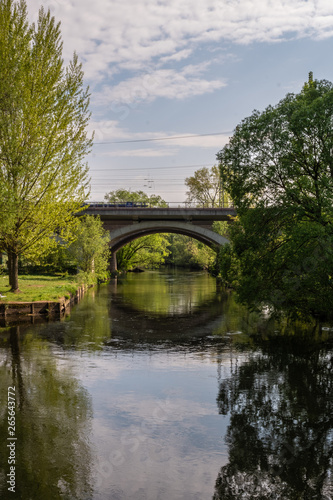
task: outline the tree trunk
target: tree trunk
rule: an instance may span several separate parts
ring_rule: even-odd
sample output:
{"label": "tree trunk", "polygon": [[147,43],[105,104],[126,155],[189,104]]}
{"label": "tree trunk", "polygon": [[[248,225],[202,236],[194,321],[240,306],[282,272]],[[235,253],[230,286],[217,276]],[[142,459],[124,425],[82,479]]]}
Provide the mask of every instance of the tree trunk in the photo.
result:
{"label": "tree trunk", "polygon": [[10,251],[7,251],[7,259],[8,257],[7,263],[8,269],[9,281],[9,285],[12,286],[12,255]]}
{"label": "tree trunk", "polygon": [[11,287],[11,291],[13,292],[17,292],[19,291],[18,280],[18,255],[16,252],[10,251],[8,252],[9,272],[9,283]]}

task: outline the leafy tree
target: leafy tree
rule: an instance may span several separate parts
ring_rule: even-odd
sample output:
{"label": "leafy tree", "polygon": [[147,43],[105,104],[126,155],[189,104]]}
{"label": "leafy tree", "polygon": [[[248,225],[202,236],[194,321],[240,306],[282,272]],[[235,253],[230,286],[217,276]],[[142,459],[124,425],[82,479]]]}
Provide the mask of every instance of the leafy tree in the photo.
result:
{"label": "leafy tree", "polygon": [[[168,238],[170,243],[170,253],[165,262],[174,266],[196,269],[205,269],[215,275],[216,273],[216,260],[217,256],[216,251],[194,238],[180,234],[168,234]],[[228,237],[228,223],[226,222],[217,221],[213,223],[212,230],[224,236]]]}
{"label": "leafy tree", "polygon": [[105,200],[111,203],[124,203],[128,202],[141,203],[145,203],[151,207],[168,207],[168,204],[158,195],[149,195],[140,190],[138,191],[132,191],[123,189],[119,189],[114,191],[111,191],[104,196]]}
{"label": "leafy tree", "polygon": [[129,270],[138,266],[147,267],[157,267],[165,262],[165,258],[168,256],[169,252],[168,248],[169,244],[168,238],[163,234],[154,234],[152,235],[144,236],[133,241],[127,244],[117,252],[117,260],[118,268],[124,270]]}
{"label": "leafy tree", "polygon": [[0,205],[0,250],[8,253],[9,271],[9,282],[13,291],[18,291],[18,256],[23,255],[36,256],[56,244],[54,233],[63,234],[76,224],[73,214],[78,212],[86,196],[87,180],[87,167],[83,162],[85,155],[89,152],[92,142],[87,136],[89,95],[88,90],[83,88],[83,72],[76,53],[66,69],[63,64],[60,25],[41,7],[36,25],[28,23],[26,1],[2,0],[0,4]]}
{"label": "leafy tree", "polygon": [[194,175],[185,179],[185,184],[189,189],[187,192],[187,202],[198,204],[203,207],[210,207],[229,206],[229,198],[223,187],[221,180],[219,169],[217,166],[213,166],[210,170],[206,167],[200,169],[195,172]]}
{"label": "leafy tree", "polygon": [[274,107],[270,106],[262,113],[255,111],[237,127],[229,143],[217,155],[221,165],[221,176],[233,200],[239,217],[231,230],[232,247],[221,250],[224,256],[229,255],[229,265],[224,268],[224,277],[237,289],[240,299],[254,307],[268,305],[275,310],[286,310],[290,313],[302,313],[323,316],[333,307],[333,255],[332,251],[333,235],[333,158],[331,154],[333,147],[332,123],[333,115],[333,87],[330,82],[313,80],[311,73],[300,94],[289,94]]}
{"label": "leafy tree", "polygon": [[81,217],[80,224],[77,230],[76,239],[70,246],[68,250],[69,254],[74,258],[80,271],[79,277],[83,282],[88,283],[106,279],[108,275],[109,256],[110,252],[109,247],[110,237],[108,231],[103,228],[103,224],[99,217],[86,215]]}
{"label": "leafy tree", "polygon": [[210,269],[214,264],[216,253],[206,245],[193,238],[180,234],[169,234],[168,236],[170,243],[170,254],[167,258],[166,262],[172,266],[196,269]]}

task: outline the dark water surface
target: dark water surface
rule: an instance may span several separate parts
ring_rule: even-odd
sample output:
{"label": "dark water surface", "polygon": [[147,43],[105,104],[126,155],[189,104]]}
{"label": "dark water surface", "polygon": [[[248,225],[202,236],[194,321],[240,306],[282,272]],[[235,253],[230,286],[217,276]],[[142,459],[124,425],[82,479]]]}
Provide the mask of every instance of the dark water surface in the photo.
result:
{"label": "dark water surface", "polygon": [[[32,499],[118,500],[319,499],[333,499],[332,472],[333,440],[332,424],[333,406],[332,374],[333,330],[330,325],[284,325],[265,321],[236,305],[232,297],[217,289],[215,280],[206,274],[164,270],[133,274],[91,291],[64,321],[38,325],[22,325],[1,330],[0,339],[1,412],[0,479],[0,498]],[[15,440],[8,434],[8,387],[15,387]],[[11,456],[15,461],[15,493],[8,491]]]}

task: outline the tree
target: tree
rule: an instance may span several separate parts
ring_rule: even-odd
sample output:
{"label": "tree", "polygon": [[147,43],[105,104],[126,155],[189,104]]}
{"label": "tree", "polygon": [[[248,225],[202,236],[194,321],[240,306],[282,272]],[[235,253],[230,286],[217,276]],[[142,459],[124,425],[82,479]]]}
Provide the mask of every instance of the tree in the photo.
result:
{"label": "tree", "polygon": [[140,190],[132,192],[133,191],[123,189],[119,189],[114,191],[111,191],[104,196],[105,200],[111,203],[124,203],[128,202],[141,203],[145,203],[151,207],[168,207],[168,204],[158,195],[149,195]]}
{"label": "tree", "polygon": [[0,210],[0,250],[8,253],[9,271],[9,282],[13,291],[18,291],[18,256],[39,254],[56,244],[56,239],[51,237],[56,233],[61,235],[76,224],[74,214],[80,210],[82,203],[86,199],[88,183],[87,168],[83,161],[93,142],[87,135],[89,95],[88,90],[83,88],[83,72],[76,53],[66,69],[63,64],[60,25],[41,7],[36,25],[28,23],[26,1],[0,0]]}
{"label": "tree", "polygon": [[332,251],[333,235],[333,158],[331,153],[333,149],[332,121],[333,117],[333,87],[330,82],[313,80],[312,73],[299,94],[289,94],[274,107],[270,106],[261,113],[256,111],[238,125],[229,143],[217,155],[220,162],[221,176],[238,212],[238,219],[231,231],[231,248],[223,249],[222,253],[227,253],[230,264],[229,269],[225,270],[225,276],[237,290],[241,301],[254,307],[268,305],[274,310],[285,310],[290,313],[310,314],[323,317],[333,306],[333,255]]}
{"label": "tree", "polygon": [[108,274],[109,256],[110,252],[109,247],[110,237],[108,231],[103,228],[102,222],[99,217],[85,215],[80,218],[80,224],[77,230],[76,239],[69,247],[68,252],[75,260],[79,269],[84,282],[95,282],[98,280],[103,280],[107,278]]}
{"label": "tree", "polygon": [[228,206],[230,201],[228,196],[223,187],[218,166],[213,166],[210,170],[206,167],[200,169],[195,172],[194,175],[185,179],[185,183],[189,190],[187,193],[187,201],[190,203],[194,202],[204,207],[213,207]]}
{"label": "tree", "polygon": [[117,253],[117,264],[119,269],[126,270],[132,269],[138,266],[149,267],[157,267],[165,262],[165,258],[168,256],[169,252],[168,248],[169,244],[168,238],[163,234],[154,234],[152,235],[144,236],[133,241],[123,246]]}

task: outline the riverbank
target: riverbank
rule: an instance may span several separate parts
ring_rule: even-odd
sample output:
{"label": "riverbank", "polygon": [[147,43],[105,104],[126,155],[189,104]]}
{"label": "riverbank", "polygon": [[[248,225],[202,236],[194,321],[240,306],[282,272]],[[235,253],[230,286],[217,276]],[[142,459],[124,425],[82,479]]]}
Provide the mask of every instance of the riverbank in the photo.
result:
{"label": "riverbank", "polygon": [[61,315],[65,313],[68,308],[79,300],[87,287],[76,282],[74,277],[44,276],[24,275],[19,277],[19,282],[20,292],[16,293],[10,292],[10,288],[7,276],[0,276],[0,317],[16,316],[21,315]]}

